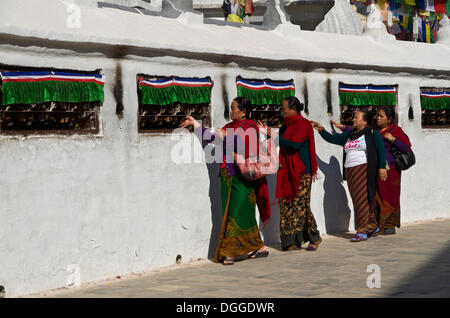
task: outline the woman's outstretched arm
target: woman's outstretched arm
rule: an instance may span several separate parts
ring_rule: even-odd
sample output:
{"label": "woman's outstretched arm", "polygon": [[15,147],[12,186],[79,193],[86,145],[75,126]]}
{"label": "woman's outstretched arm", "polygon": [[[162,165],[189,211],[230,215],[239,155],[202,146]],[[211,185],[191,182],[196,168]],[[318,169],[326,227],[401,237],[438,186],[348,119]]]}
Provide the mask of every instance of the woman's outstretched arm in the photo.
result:
{"label": "woman's outstretched arm", "polygon": [[337,134],[333,135],[327,132],[321,124],[317,122],[313,121],[311,121],[313,128],[317,130],[322,138],[326,141],[330,143],[342,146],[344,146],[346,141],[347,141],[350,131],[346,131],[340,134]]}
{"label": "woman's outstretched arm", "polygon": [[223,139],[227,131],[220,129],[218,131],[206,132],[207,130],[208,129],[203,126],[196,120],[191,116],[186,116],[186,117],[179,126],[181,128],[185,128],[190,126],[194,126],[195,133],[199,138],[201,140],[204,142],[209,143],[213,142],[215,140],[216,136],[222,139]]}

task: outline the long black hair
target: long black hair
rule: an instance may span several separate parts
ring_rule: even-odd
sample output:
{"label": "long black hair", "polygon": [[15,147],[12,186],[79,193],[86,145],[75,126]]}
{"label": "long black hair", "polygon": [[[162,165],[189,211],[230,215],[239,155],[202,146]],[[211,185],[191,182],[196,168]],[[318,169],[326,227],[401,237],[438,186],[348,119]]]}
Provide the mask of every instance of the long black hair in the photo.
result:
{"label": "long black hair", "polygon": [[300,102],[298,98],[294,96],[290,96],[283,99],[286,100],[288,103],[288,107],[291,109],[296,110],[297,113],[300,113],[304,108],[304,104]]}
{"label": "long black hair", "polygon": [[250,101],[248,98],[242,97],[237,97],[233,100],[237,103],[238,108],[242,111],[246,111],[245,116],[246,119],[250,119],[251,117],[252,106]]}

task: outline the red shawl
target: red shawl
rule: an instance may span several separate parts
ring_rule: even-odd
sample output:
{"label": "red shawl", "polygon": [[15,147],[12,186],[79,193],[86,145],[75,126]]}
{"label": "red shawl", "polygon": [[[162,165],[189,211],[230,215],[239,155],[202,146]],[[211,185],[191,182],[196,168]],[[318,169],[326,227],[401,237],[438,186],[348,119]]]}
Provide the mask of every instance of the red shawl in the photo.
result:
{"label": "red shawl", "polygon": [[[401,128],[393,123],[391,123],[387,128],[382,131],[380,129],[380,132],[383,138],[385,138],[384,137],[386,133],[390,133],[396,138],[397,138],[409,147],[411,147],[411,144],[409,138],[404,132]],[[392,134],[391,132],[392,129]]]}
{"label": "red shawl", "polygon": [[[260,215],[260,217],[263,222],[264,226],[269,222],[271,214],[270,204],[270,200],[267,182],[266,177],[264,177],[254,181],[255,185],[255,189],[256,201]],[[243,120],[233,121],[224,126],[223,129],[231,128],[236,129],[241,128],[245,131],[249,128],[254,128],[259,136],[259,130],[255,121],[249,119]],[[248,157],[251,152],[255,154],[259,152],[259,143],[250,143],[247,138],[245,145],[245,158],[249,158]],[[225,157],[224,160],[225,163]]]}
{"label": "red shawl", "polygon": [[[280,199],[285,198],[292,200],[297,196],[302,174],[306,168],[296,151],[284,147],[280,147],[280,168],[277,175],[277,182],[276,197]],[[313,128],[309,121],[299,114],[298,115],[284,118],[285,131],[282,137],[285,139],[295,142],[302,142],[309,141],[309,150],[311,169],[312,180],[315,181],[317,178],[317,166]]]}

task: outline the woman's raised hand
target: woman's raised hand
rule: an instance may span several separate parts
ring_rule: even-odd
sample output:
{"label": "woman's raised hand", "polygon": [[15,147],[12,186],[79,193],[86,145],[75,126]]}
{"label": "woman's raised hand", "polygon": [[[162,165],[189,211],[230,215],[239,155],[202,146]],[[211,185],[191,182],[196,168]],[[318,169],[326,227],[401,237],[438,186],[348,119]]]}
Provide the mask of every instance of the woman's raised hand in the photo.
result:
{"label": "woman's raised hand", "polygon": [[342,131],[345,129],[345,125],[337,122],[333,120],[331,120],[331,121],[334,126]]}
{"label": "woman's raised hand", "polygon": [[185,128],[192,125],[196,128],[199,128],[200,126],[200,124],[191,116],[186,116],[185,118],[179,126],[179,127],[184,128]]}
{"label": "woman's raised hand", "polygon": [[259,120],[258,119],[257,124],[258,128],[264,132],[265,134],[266,132],[268,136],[271,136],[271,128],[269,127],[264,123]]}
{"label": "woman's raised hand", "polygon": [[313,128],[320,132],[324,130],[323,126],[319,123],[315,121],[313,121],[311,120],[310,122]]}
{"label": "woman's raised hand", "polygon": [[257,124],[258,128],[261,129],[267,129],[268,127],[267,125],[259,120],[258,119]]}

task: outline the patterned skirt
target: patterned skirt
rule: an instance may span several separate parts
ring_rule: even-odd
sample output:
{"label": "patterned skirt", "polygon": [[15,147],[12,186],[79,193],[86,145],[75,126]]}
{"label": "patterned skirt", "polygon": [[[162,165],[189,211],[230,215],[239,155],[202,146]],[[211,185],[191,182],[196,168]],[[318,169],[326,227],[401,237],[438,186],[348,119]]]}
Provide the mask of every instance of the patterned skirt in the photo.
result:
{"label": "patterned skirt", "polygon": [[364,164],[349,168],[345,168],[345,172],[348,185],[354,208],[356,227],[357,233],[368,234],[377,229],[376,212],[376,204],[370,205],[369,206],[367,184],[367,164]]}
{"label": "patterned skirt", "polygon": [[222,167],[221,172],[221,185],[223,220],[221,231],[218,244],[214,258],[215,262],[221,262],[226,257],[237,257],[242,256],[259,249],[264,246],[260,236],[255,214],[256,202],[256,196],[252,182],[246,182],[240,174],[233,176],[228,176],[226,169]]}
{"label": "patterned skirt", "polygon": [[281,199],[280,202],[280,235],[282,248],[286,249],[291,246],[295,245],[299,247],[305,242],[310,242],[314,243],[320,239],[320,234],[317,228],[316,221],[310,207],[311,183],[311,174],[305,174],[302,178],[299,186],[297,195],[293,200]]}
{"label": "patterned skirt", "polygon": [[391,167],[388,171],[388,177],[386,181],[382,181],[379,177],[377,187],[378,185],[377,198],[376,196],[378,207],[378,220],[380,231],[390,228],[400,227],[400,201],[401,179],[401,174],[395,167]]}

